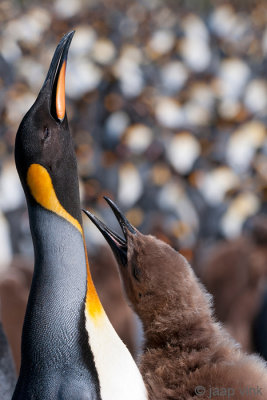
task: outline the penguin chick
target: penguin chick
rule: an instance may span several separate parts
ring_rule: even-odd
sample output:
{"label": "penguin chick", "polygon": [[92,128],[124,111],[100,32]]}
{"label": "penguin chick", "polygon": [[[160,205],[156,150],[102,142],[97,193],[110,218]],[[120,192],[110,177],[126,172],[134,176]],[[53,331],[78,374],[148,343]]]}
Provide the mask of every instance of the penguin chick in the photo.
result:
{"label": "penguin chick", "polygon": [[236,400],[244,400],[244,393],[249,393],[249,399],[267,398],[267,371],[262,360],[256,356],[248,356],[241,351],[239,346],[213,318],[211,306],[211,297],[196,277],[191,267],[184,257],[168,245],[152,236],[143,235],[131,225],[113,202],[109,199],[105,198],[112,209],[123,231],[124,238],[120,237],[94,216],[86,211],[89,217],[100,230],[111,247],[117,260],[125,292],[133,308],[142,321],[144,332],[144,350],[139,362],[139,366],[151,400],[166,400],[211,399],[228,399],[230,394]]}

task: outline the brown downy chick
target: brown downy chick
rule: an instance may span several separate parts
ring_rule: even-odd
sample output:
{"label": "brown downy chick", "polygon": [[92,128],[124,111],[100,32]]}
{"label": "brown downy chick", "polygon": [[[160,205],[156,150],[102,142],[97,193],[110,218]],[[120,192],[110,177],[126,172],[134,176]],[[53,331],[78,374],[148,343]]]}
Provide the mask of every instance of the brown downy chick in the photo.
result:
{"label": "brown downy chick", "polygon": [[264,364],[258,357],[245,355],[238,346],[213,318],[211,307],[211,297],[196,277],[192,269],[185,258],[165,243],[151,236],[144,235],[139,232],[131,225],[112,201],[106,198],[120,224],[125,238],[123,239],[90,213],[86,213],[100,230],[110,245],[117,260],[121,277],[126,294],[135,311],[142,321],[145,341],[143,353],[140,359],[139,365],[151,400],[186,400],[194,398],[209,399],[227,399],[232,396],[235,400],[243,400],[246,395],[251,399],[267,398],[267,372]]}

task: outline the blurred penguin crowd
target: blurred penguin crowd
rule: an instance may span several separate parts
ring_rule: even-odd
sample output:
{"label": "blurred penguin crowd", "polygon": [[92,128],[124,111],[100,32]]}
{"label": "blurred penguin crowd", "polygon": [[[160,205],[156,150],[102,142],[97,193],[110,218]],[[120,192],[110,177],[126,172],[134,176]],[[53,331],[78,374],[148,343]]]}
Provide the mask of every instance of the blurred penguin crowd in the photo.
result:
{"label": "blurred penguin crowd", "polygon": [[[82,205],[106,221],[107,225],[118,231],[116,221],[103,199],[104,194],[116,200],[132,224],[144,233],[150,233],[169,243],[187,257],[215,299],[215,313],[247,351],[256,350],[261,338],[254,323],[262,311],[267,272],[267,129],[267,13],[265,0],[222,1],[158,0],[59,0],[38,2],[1,0],[0,5],[0,292],[2,318],[18,367],[19,361],[21,328],[33,269],[33,251],[24,196],[15,167],[13,154],[16,131],[23,116],[33,103],[44,79],[56,44],[62,35],[72,29],[76,30],[69,56],[66,79],[67,95],[67,113],[77,155]],[[140,329],[131,311],[123,300],[115,264],[98,230],[85,218],[84,223],[89,256],[94,279],[104,305],[116,329],[135,355],[138,351]]]}

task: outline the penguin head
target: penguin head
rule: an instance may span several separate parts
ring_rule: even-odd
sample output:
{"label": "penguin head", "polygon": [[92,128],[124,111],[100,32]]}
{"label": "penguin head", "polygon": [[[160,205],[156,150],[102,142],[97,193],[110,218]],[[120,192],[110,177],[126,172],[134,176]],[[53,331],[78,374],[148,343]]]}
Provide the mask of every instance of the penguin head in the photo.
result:
{"label": "penguin head", "polygon": [[144,235],[132,226],[113,201],[105,197],[120,225],[124,236],[124,239],[115,233],[96,217],[88,211],[83,210],[101,232],[110,246],[117,261],[120,274],[126,294],[130,302],[139,316],[141,316],[150,312],[152,318],[154,311],[160,314],[160,312],[165,313],[165,304],[172,297],[172,293],[177,295],[177,288],[190,272],[189,265],[183,256],[166,243],[150,235]]}
{"label": "penguin head", "polygon": [[68,51],[74,32],[73,30],[62,38],[55,51],[47,76],[35,102],[24,117],[19,127],[16,138],[15,147],[15,157],[16,165],[28,202],[36,202],[36,198],[32,192],[33,178],[40,186],[45,183],[45,179],[50,179],[57,198],[64,208],[76,218],[81,219],[80,212],[74,212],[75,207],[78,205],[77,192],[77,180],[76,175],[71,172],[77,168],[75,155],[73,147],[71,135],[69,131],[67,117],[65,107],[65,75]]}

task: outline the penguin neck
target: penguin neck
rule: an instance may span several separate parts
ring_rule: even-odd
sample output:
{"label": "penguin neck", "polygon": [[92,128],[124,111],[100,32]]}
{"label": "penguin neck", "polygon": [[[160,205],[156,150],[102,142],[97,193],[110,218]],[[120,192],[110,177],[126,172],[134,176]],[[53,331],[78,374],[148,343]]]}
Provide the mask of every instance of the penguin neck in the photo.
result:
{"label": "penguin neck", "polygon": [[[77,363],[82,362],[84,355],[88,348],[84,317],[84,301],[86,294],[86,267],[82,235],[73,225],[63,218],[47,210],[37,204],[29,207],[30,224],[34,246],[35,260],[34,272],[24,324],[22,344],[22,359],[30,363],[42,362],[42,354],[46,354],[45,362],[49,363],[48,359],[51,358],[51,363],[65,363],[69,357],[74,357],[73,361],[78,358]],[[53,358],[57,355],[58,359]]]}
{"label": "penguin neck", "polygon": [[[84,258],[82,233],[74,226],[65,219],[58,215],[38,205],[29,206],[29,212],[30,226],[34,248],[35,262],[35,269],[34,273],[39,275],[45,273],[47,274],[46,278],[51,282],[60,279],[66,278],[75,271],[77,275],[81,275],[82,279],[77,276],[78,281],[82,282],[86,276],[86,271]],[[83,296],[85,299],[86,289],[86,285],[83,284]],[[70,288],[70,295],[73,295],[71,288]],[[73,290],[75,293],[75,288],[73,284]],[[77,225],[79,224],[77,220]]]}
{"label": "penguin neck", "polygon": [[86,292],[86,268],[82,236],[78,229],[67,220],[35,203],[28,204],[31,231],[33,240],[35,255],[34,273],[25,316],[22,337],[21,366],[19,378],[13,399],[21,398],[21,393],[27,392],[32,393],[34,397],[41,390],[44,398],[64,398],[63,392],[79,388],[79,393],[90,393],[95,395],[94,399],[100,399],[100,386],[97,372],[92,352],[88,345],[88,336],[85,328],[84,303]]}

